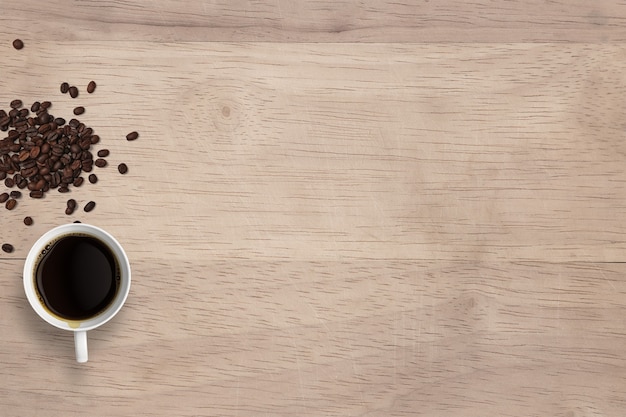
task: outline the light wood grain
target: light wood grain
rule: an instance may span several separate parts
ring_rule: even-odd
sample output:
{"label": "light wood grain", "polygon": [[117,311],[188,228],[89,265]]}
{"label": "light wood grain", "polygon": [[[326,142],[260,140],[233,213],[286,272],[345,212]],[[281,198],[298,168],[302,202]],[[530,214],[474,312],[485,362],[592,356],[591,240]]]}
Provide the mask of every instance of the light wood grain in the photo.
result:
{"label": "light wood grain", "polygon": [[195,1],[164,0],[149,2],[132,1],[114,2],[60,0],[51,5],[41,1],[17,2],[2,1],[3,25],[6,32],[36,42],[43,38],[60,41],[101,40],[148,40],[160,42],[203,41],[348,42],[598,42],[622,42],[626,40],[626,4],[613,0],[532,0],[522,1],[500,0],[413,0],[407,1],[373,0],[362,2],[351,0],[328,1],[284,0],[253,2],[243,0]]}
{"label": "light wood grain", "polygon": [[[109,167],[96,170],[100,182],[38,200],[22,198],[14,211],[0,210],[0,241],[15,244],[14,254],[0,253],[0,360],[4,385],[0,392],[1,415],[290,416],[621,416],[625,407],[625,284],[626,146],[623,101],[626,91],[625,7],[617,2],[511,1],[430,1],[417,3],[369,2],[57,2],[41,20],[42,3],[2,3],[0,109],[13,99],[53,101],[52,114],[68,118],[76,104],[88,109],[80,118],[103,138],[95,149],[110,148]],[[75,364],[71,335],[46,325],[27,305],[20,274],[29,247],[47,229],[76,219],[108,229],[126,247],[133,271],[133,284],[127,304],[115,319],[89,334],[90,363]],[[68,197],[98,203],[92,213],[63,214]],[[79,86],[82,94],[74,100],[58,91],[63,80]],[[22,52],[10,48],[16,36],[26,41]],[[84,92],[91,79],[99,83],[93,96]],[[130,166],[124,177],[115,170],[121,161]],[[123,137],[135,129],[141,136],[129,143]],[[32,227],[22,225],[26,214],[36,219]]]}

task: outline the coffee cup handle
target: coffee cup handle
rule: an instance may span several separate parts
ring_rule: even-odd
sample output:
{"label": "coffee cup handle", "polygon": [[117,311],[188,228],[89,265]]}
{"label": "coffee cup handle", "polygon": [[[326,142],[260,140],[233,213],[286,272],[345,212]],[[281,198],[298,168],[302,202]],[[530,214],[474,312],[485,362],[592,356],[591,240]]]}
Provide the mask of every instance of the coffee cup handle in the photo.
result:
{"label": "coffee cup handle", "polygon": [[78,363],[84,363],[88,361],[88,356],[87,335],[87,331],[75,331],[74,334],[75,349],[76,359]]}

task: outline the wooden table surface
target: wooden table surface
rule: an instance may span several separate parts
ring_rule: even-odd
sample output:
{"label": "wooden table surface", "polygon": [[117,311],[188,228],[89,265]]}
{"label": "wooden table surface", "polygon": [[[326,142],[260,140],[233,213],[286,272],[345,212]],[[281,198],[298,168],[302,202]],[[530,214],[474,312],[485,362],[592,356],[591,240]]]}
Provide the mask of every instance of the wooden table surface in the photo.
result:
{"label": "wooden table surface", "polygon": [[[88,110],[79,118],[102,138],[94,149],[110,149],[109,166],[95,169],[100,180],[65,193],[50,192],[42,201],[23,196],[13,212],[0,207],[0,242],[14,244],[15,252],[0,254],[0,407],[2,416],[623,416],[626,409],[626,170],[626,4],[616,1],[559,0],[291,1],[97,1],[17,2],[0,0],[0,108],[7,109],[11,100],[50,100],[52,114],[70,119],[77,104]],[[131,261],[133,283],[126,306],[111,322],[89,333],[90,363],[75,363],[72,334],[49,326],[33,312],[24,295],[21,272],[28,249],[47,229],[76,220],[106,228],[124,245]],[[95,211],[64,215],[66,199],[97,202]],[[74,100],[58,91],[62,81],[78,86],[82,93]],[[95,94],[84,93],[90,79],[99,83]],[[121,176],[114,167],[127,162],[130,172]],[[20,37],[26,46],[18,52],[10,44]],[[124,136],[135,129],[141,136],[131,143]],[[28,228],[21,220],[29,214],[36,222]]]}

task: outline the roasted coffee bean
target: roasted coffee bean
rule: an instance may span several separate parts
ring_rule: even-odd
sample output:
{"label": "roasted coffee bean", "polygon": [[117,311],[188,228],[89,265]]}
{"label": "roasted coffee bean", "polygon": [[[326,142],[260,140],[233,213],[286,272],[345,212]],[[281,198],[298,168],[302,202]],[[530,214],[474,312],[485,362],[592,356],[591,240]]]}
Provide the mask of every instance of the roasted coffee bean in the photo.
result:
{"label": "roasted coffee bean", "polygon": [[[14,249],[14,247],[10,244],[6,243],[2,245],[2,250],[7,253],[12,253]],[[18,48],[16,49],[20,49],[22,48]]]}
{"label": "roasted coffee bean", "polygon": [[85,112],[85,108],[82,106],[78,106],[73,109],[73,114],[76,115],[80,115],[84,113]]}
{"label": "roasted coffee bean", "polygon": [[87,88],[87,92],[90,94],[94,92],[96,88],[96,84],[95,81],[90,81],[88,84]]}
{"label": "roasted coffee bean", "polygon": [[118,170],[120,174],[126,174],[128,172],[128,168],[126,164],[124,163],[122,163],[118,165]]}
{"label": "roasted coffee bean", "polygon": [[70,86],[68,90],[71,97],[74,98],[78,97],[79,91],[78,93],[78,88],[74,86]]}
{"label": "roasted coffee bean", "polygon": [[38,199],[42,198],[44,194],[42,190],[34,190],[36,191],[31,191],[29,195],[30,195],[31,198],[35,198]]}
{"label": "roasted coffee bean", "polygon": [[23,103],[21,100],[17,99],[16,99],[12,101],[11,100],[10,107],[13,109],[18,109],[22,107]]}
{"label": "roasted coffee bean", "polygon": [[74,188],[75,187],[79,187],[83,184],[84,180],[84,178],[82,177],[76,177],[73,183]]}
{"label": "roasted coffee bean", "polygon": [[22,194],[20,191],[15,190],[10,192],[10,197],[14,199],[20,198]]}
{"label": "roasted coffee bean", "polygon": [[13,178],[9,177],[5,179],[4,183],[7,188],[12,188],[15,184]]}
{"label": "roasted coffee bean", "polygon": [[64,94],[68,92],[70,87],[68,83],[67,82],[63,82],[60,86],[60,92]]}
{"label": "roasted coffee bean", "polygon": [[51,107],[52,103],[49,101],[44,101],[42,102],[41,103],[41,109],[45,110]]}
{"label": "roasted coffee bean", "polygon": [[26,216],[23,221],[25,225],[29,226],[33,224],[33,220],[32,217],[28,216]]}
{"label": "roasted coffee bean", "polygon": [[137,139],[139,135],[138,136],[138,132],[134,131],[126,135],[126,139],[129,141],[132,141]]}
{"label": "roasted coffee bean", "polygon": [[0,203],[5,203],[9,198],[9,193],[5,192],[1,194],[0,195]]}
{"label": "roasted coffee bean", "polygon": [[17,204],[17,201],[14,199],[8,199],[5,204],[5,208],[9,210],[13,210]]}
{"label": "roasted coffee bean", "polygon": [[23,162],[30,158],[30,153],[28,150],[24,150],[20,152],[18,158],[20,162]]}
{"label": "roasted coffee bean", "polygon": [[36,113],[40,108],[40,102],[36,101],[31,105],[31,112]]}
{"label": "roasted coffee bean", "polygon": [[90,201],[85,205],[84,210],[85,212],[89,212],[93,210],[95,207],[96,203],[94,201]]}
{"label": "roasted coffee bean", "polygon": [[75,209],[77,207],[77,203],[75,199],[68,199],[66,205],[69,208]]}
{"label": "roasted coffee bean", "polygon": [[110,153],[108,149],[102,149],[98,151],[97,154],[98,157],[102,157],[103,158],[109,156]]}
{"label": "roasted coffee bean", "polygon": [[58,192],[62,193],[66,193],[69,192],[69,188],[65,185],[62,186],[58,188]]}
{"label": "roasted coffee bean", "polygon": [[88,177],[89,182],[93,184],[97,183],[98,179],[96,175],[94,174],[90,174]]}
{"label": "roasted coffee bean", "polygon": [[105,159],[99,158],[95,160],[95,165],[100,168],[105,167],[107,165],[107,161]]}
{"label": "roasted coffee bean", "polygon": [[66,207],[65,212],[66,215],[71,215],[73,214],[75,210],[74,208]]}
{"label": "roasted coffee bean", "polygon": [[100,137],[97,135],[92,135],[90,139],[90,143],[92,144],[96,144],[100,141]]}
{"label": "roasted coffee bean", "polygon": [[66,122],[65,119],[59,117],[54,119],[54,123],[58,125],[58,126],[62,126],[65,125]]}
{"label": "roasted coffee bean", "polygon": [[24,44],[22,40],[20,39],[15,39],[12,43],[13,47],[17,50],[21,50],[24,46]]}

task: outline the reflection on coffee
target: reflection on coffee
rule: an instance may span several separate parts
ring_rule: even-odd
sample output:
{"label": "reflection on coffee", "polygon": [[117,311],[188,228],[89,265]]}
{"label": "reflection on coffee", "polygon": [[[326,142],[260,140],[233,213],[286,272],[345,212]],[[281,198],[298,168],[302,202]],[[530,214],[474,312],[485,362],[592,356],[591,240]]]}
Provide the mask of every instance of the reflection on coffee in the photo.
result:
{"label": "reflection on coffee", "polygon": [[62,318],[70,320],[84,320],[92,317],[105,310],[114,299],[119,288],[119,267],[111,250],[101,241],[93,237],[80,234],[70,234],[58,238],[48,244],[36,263],[36,271],[35,276],[36,286],[42,302],[50,312]]}

